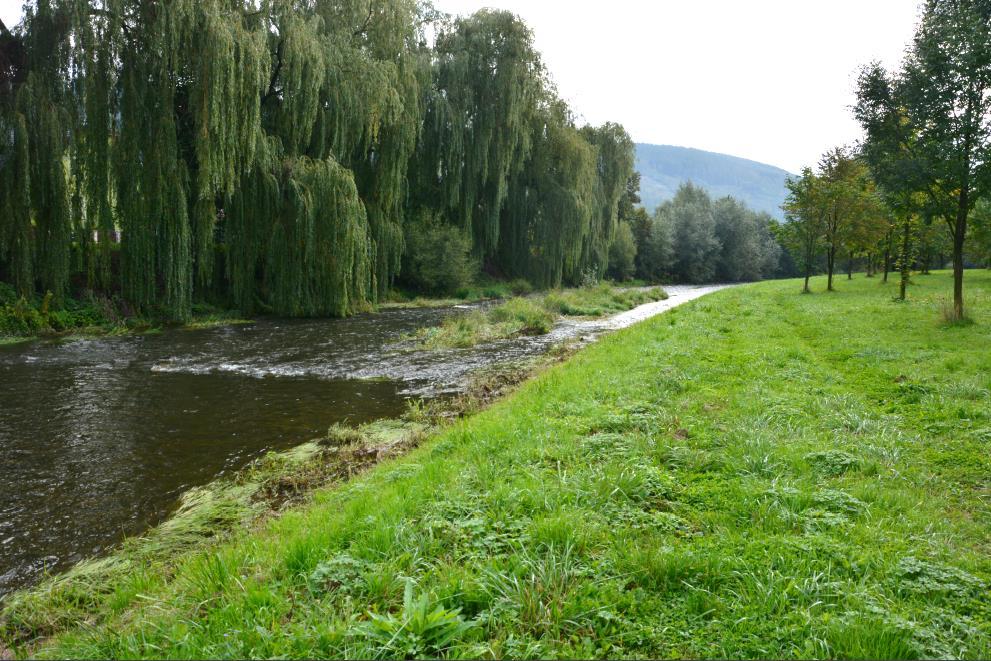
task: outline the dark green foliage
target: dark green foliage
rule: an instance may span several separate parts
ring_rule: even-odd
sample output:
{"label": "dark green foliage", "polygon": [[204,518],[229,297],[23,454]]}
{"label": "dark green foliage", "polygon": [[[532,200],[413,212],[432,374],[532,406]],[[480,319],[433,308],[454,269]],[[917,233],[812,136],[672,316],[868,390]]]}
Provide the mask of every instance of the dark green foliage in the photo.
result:
{"label": "dark green foliage", "polygon": [[[194,300],[224,301],[249,313],[258,310],[293,316],[344,315],[366,308],[389,290],[404,265],[410,269],[404,280],[429,292],[450,292],[467,285],[477,260],[496,272],[549,286],[603,276],[616,227],[618,201],[632,175],[633,143],[619,125],[578,128],[547,77],[528,27],[509,12],[485,10],[465,18],[446,18],[416,0],[318,0],[314,2],[230,0],[45,0],[30,4],[20,32],[2,38],[28,54],[5,85],[0,109],[0,274],[26,296],[52,290],[57,307],[74,280],[104,293],[120,292],[138,312],[188,320]],[[429,217],[432,229],[424,235],[413,225]]]}
{"label": "dark green foliage", "polygon": [[636,265],[637,247],[632,230],[628,222],[620,222],[614,238],[609,247],[609,267],[607,272],[609,276],[617,280],[622,281],[632,278],[636,272]]}
{"label": "dark green foliage", "polygon": [[716,200],[713,210],[715,225],[715,234],[721,245],[721,252],[717,265],[717,278],[721,281],[735,282],[759,280],[766,275],[775,274],[780,256],[780,248],[768,229],[769,223],[775,222],[765,214],[755,214],[738,201],[729,197]]}
{"label": "dark green foliage", "polygon": [[991,268],[991,202],[982,200],[976,207],[972,215],[969,230],[970,234],[969,243],[969,250],[973,260],[976,264]]}
{"label": "dark green foliage", "polygon": [[478,269],[477,259],[473,258],[471,241],[463,229],[428,218],[423,218],[406,226],[406,248],[403,260],[402,281],[417,290],[436,295],[450,295],[470,285]]}
{"label": "dark green foliage", "polygon": [[673,248],[672,274],[680,281],[692,283],[710,282],[715,278],[717,271],[717,262],[722,246],[714,231],[716,227],[712,201],[705,190],[688,183],[681,186],[673,199],[658,208],[658,216],[669,229]]}
{"label": "dark green foliage", "polygon": [[641,208],[632,213],[631,232],[636,248],[636,275],[644,280],[701,283],[715,281],[751,281],[780,275],[782,251],[777,232],[778,224],[768,214],[754,212],[741,202],[731,197],[722,198],[714,202],[705,190],[690,183],[681,186],[675,198],[659,206],[651,219]]}

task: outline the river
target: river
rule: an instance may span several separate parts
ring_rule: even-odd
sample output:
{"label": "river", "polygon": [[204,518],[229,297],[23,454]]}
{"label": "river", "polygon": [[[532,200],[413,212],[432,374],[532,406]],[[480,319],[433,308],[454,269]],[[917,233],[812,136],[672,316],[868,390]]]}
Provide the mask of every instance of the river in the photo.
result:
{"label": "river", "polygon": [[248,325],[201,330],[173,330],[149,335],[43,340],[0,348],[0,596],[67,568],[85,558],[104,554],[125,537],[139,534],[168,517],[184,491],[237,470],[268,451],[286,449],[322,435],[333,422],[359,423],[400,415],[411,397],[431,397],[453,392],[477,369],[535,355],[568,338],[592,340],[601,333],[626,326],[721,287],[667,287],[671,298],[601,321],[562,319],[549,335],[501,341],[464,350],[410,351],[397,344],[403,335],[471,310],[471,306],[383,311],[342,320],[259,321]]}

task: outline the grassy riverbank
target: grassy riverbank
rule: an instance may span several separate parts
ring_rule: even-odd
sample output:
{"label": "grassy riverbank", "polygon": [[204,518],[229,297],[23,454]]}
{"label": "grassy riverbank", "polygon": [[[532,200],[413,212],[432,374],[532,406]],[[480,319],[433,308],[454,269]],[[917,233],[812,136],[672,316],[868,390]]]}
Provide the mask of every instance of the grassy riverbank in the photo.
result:
{"label": "grassy riverbank", "polygon": [[[55,305],[50,296],[30,300],[17,296],[9,285],[0,282],[0,345],[18,343],[42,337],[81,336],[98,336],[156,332],[167,325],[160,319],[133,314],[126,305],[106,297],[91,295],[87,297],[66,299],[61,305]],[[188,329],[199,329],[225,325],[248,323],[239,312],[204,304],[196,304],[193,309],[192,319],[180,327]]]}
{"label": "grassy riverbank", "polygon": [[[43,337],[96,336],[153,333],[169,326],[192,330],[221,326],[250,323],[240,312],[202,303],[194,304],[192,318],[184,324],[171,323],[153,315],[137,315],[119,300],[91,294],[80,298],[70,298],[55,306],[51,297],[36,297],[30,300],[18,296],[10,285],[0,282],[0,345],[19,343]],[[644,293],[641,289],[604,282],[597,286],[556,291],[537,297],[551,314],[599,316],[627,309],[656,298]],[[501,281],[488,279],[463,290],[454,298],[431,298],[396,290],[373,310],[437,307],[452,307],[460,304],[526,297],[534,290],[525,280]],[[527,331],[528,327],[514,314],[483,327],[483,317],[475,317],[471,333],[446,331],[432,341],[422,343],[426,349],[444,346],[470,346],[479,342],[504,337]]]}
{"label": "grassy riverbank", "polygon": [[595,286],[553,291],[544,295],[519,296],[491,308],[448,319],[438,326],[425,328],[412,335],[413,347],[424,349],[457,348],[471,347],[482,343],[525,335],[544,335],[551,331],[556,320],[562,316],[600,317],[632,309],[644,304],[667,299],[667,293],[660,287],[644,288],[620,288],[607,282]]}
{"label": "grassy riverbank", "polygon": [[[939,308],[952,286],[946,274],[916,278],[909,303],[892,302],[894,286],[863,278],[838,283],[838,293],[803,296],[794,280],[724,290],[606,338],[539,376],[493,408],[427,438],[407,456],[387,461],[345,485],[318,490],[308,502],[170,564],[141,564],[99,593],[15,599],[3,614],[2,640],[18,653],[47,657],[371,657],[375,656],[542,657],[988,657],[991,653],[989,462],[991,437],[991,279],[987,272],[967,273],[972,325],[941,326]],[[53,636],[36,647],[35,635]]]}

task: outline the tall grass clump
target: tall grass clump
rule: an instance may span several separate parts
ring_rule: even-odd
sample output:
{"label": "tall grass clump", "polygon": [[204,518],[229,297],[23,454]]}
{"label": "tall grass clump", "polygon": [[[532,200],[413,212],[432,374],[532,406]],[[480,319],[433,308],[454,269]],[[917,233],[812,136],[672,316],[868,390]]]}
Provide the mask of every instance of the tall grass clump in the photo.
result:
{"label": "tall grass clump", "polygon": [[432,349],[453,348],[465,348],[488,342],[524,335],[542,335],[548,333],[553,327],[555,316],[530,299],[516,298],[484,311],[476,309],[469,313],[448,318],[439,326],[422,329],[411,337],[418,348]]}
{"label": "tall grass clump", "polygon": [[623,289],[616,288],[606,283],[601,283],[593,286],[552,292],[543,297],[543,306],[554,314],[566,316],[575,316],[598,317],[622,312],[647,303],[664,300],[668,297],[665,291],[660,287]]}

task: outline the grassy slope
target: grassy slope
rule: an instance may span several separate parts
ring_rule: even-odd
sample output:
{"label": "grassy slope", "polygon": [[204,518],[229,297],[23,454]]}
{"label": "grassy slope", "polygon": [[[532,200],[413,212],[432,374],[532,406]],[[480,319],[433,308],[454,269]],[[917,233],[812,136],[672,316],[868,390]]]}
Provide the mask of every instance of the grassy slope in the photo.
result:
{"label": "grassy slope", "polygon": [[[181,564],[173,581],[141,570],[105,600],[105,619],[61,635],[35,653],[44,656],[259,657],[421,654],[528,656],[890,657],[991,655],[989,460],[991,434],[991,276],[971,271],[967,287],[975,326],[940,328],[936,299],[950,289],[945,274],[919,278],[909,304],[897,304],[875,280],[840,281],[840,293],[799,296],[795,282],[777,282],[723,291],[607,338],[525,386],[512,398],[440,435],[404,459],[389,462],[342,488],[319,492],[312,503]],[[458,627],[453,610],[475,627]],[[368,611],[394,615],[369,622]]]}

